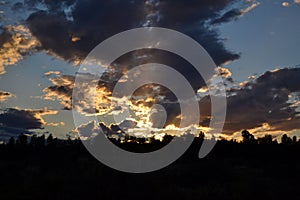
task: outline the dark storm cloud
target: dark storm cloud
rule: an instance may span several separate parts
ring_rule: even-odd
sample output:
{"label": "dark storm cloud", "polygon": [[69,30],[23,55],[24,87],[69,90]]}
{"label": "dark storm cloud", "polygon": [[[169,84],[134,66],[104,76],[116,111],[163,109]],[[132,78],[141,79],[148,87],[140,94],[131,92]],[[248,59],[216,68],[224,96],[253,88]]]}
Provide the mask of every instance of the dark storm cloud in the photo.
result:
{"label": "dark storm cloud", "polygon": [[[50,10],[46,11],[39,11],[32,14],[27,20],[30,30],[38,39],[42,44],[42,48],[47,50],[69,61],[80,60],[84,58],[95,46],[105,39],[122,31],[146,25],[165,27],[180,31],[187,34],[197,40],[200,44],[204,46],[214,59],[217,64],[219,65],[228,61],[238,59],[239,55],[231,52],[226,49],[223,44],[216,29],[207,25],[207,21],[216,19],[224,9],[231,6],[237,0],[218,0],[214,1],[206,0],[202,1],[190,0],[191,1],[175,0],[148,1],[140,0],[127,1],[121,0],[106,1],[92,0],[84,1],[44,1]],[[65,9],[73,5],[72,11],[66,14]],[[68,19],[71,15],[72,20]]]}
{"label": "dark storm cloud", "polygon": [[[62,2],[59,7],[57,1],[55,5],[51,1],[45,2],[52,8],[49,12],[41,11],[35,13],[30,16],[27,21],[31,31],[39,40],[42,44],[44,49],[48,50],[65,59],[73,61],[78,59],[82,59],[98,44],[105,39],[115,34],[133,27],[139,27],[144,16],[143,1],[127,1],[119,0],[109,1],[87,0],[85,1],[77,1],[77,2],[72,13],[73,21],[67,20],[67,17],[63,9],[58,8],[64,8]],[[80,39],[75,42],[74,37]]]}
{"label": "dark storm cloud", "polygon": [[207,21],[212,20],[219,16],[219,13],[224,9],[232,5],[232,3],[237,2],[234,0],[223,0],[211,1],[207,0],[201,1],[193,0],[189,1],[173,0],[162,0],[158,6],[159,13],[161,16],[157,22],[158,26],[174,29],[184,33],[188,35],[200,43],[208,52],[212,57],[217,65],[220,65],[226,62],[238,59],[240,57],[239,54],[233,53],[226,49],[223,43],[222,39],[220,39],[218,31],[214,27],[207,24]]}
{"label": "dark storm cloud", "polygon": [[52,114],[56,114],[58,112],[44,109],[38,110],[28,110],[30,109],[22,110],[14,108],[10,108],[5,110],[0,114],[0,127],[10,127],[22,129],[42,129],[43,127],[46,123],[40,116]]}
{"label": "dark storm cloud", "polygon": [[25,129],[16,128],[12,127],[1,127],[0,125],[0,140],[4,141],[8,141],[10,137],[15,137],[20,135],[21,134],[33,134],[33,132],[31,131],[29,131]]}
{"label": "dark storm cloud", "polygon": [[211,23],[212,25],[224,23],[236,20],[240,17],[241,17],[247,13],[251,11],[255,8],[260,5],[260,3],[255,1],[252,1],[248,3],[253,3],[250,6],[244,9],[232,9],[228,11],[221,16],[217,18],[212,20]]}
{"label": "dark storm cloud", "polygon": [[212,21],[212,24],[218,24],[228,22],[234,20],[236,20],[242,13],[241,11],[237,9],[232,9],[234,10],[231,10],[227,12],[222,16],[221,17],[216,19]]}
{"label": "dark storm cloud", "polygon": [[284,69],[268,72],[259,77],[253,82],[248,83],[242,88],[238,90],[232,90],[231,92],[236,94],[227,98],[228,105],[227,110],[227,116],[224,131],[226,133],[232,133],[244,129],[249,129],[259,127],[266,123],[270,124],[270,130],[276,130],[289,131],[295,129],[300,128],[300,115],[297,103],[299,103],[300,81],[300,68],[295,68],[291,69]]}

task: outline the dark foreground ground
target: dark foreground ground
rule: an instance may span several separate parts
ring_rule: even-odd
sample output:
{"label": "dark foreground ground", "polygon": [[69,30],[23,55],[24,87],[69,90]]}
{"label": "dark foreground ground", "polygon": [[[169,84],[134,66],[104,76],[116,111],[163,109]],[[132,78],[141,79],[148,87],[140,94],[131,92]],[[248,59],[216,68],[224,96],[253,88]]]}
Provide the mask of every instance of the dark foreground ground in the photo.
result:
{"label": "dark foreground ground", "polygon": [[46,147],[19,146],[0,145],[0,199],[47,199],[51,200],[58,199],[137,199],[231,199],[300,199],[300,143],[288,144],[242,144],[234,142],[221,141],[205,159],[198,159],[197,154],[201,144],[198,138],[183,157],[168,167],[155,172],[143,174],[133,174],[123,173],[109,168],[100,163],[89,154],[80,143]]}

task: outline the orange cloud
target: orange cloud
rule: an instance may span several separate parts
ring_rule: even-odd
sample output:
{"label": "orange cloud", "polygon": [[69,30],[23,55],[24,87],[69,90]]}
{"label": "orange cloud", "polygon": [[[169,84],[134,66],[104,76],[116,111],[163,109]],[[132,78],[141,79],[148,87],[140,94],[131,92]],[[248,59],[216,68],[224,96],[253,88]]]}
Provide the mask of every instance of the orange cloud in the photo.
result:
{"label": "orange cloud", "polygon": [[289,3],[287,2],[282,2],[282,6],[284,7],[288,7],[289,5]]}
{"label": "orange cloud", "polygon": [[44,76],[57,75],[58,75],[62,72],[58,71],[49,71],[47,72],[46,73],[45,71]]}
{"label": "orange cloud", "polygon": [[23,56],[29,53],[35,48],[39,46],[39,42],[33,37],[29,30],[25,26],[21,25],[17,25],[15,26],[7,26],[0,36],[1,40],[0,41],[0,74],[4,74],[5,72],[5,66],[12,65],[16,63],[23,58]]}
{"label": "orange cloud", "polygon": [[13,96],[10,92],[0,91],[0,102],[2,102],[8,99],[9,98],[11,98]]}

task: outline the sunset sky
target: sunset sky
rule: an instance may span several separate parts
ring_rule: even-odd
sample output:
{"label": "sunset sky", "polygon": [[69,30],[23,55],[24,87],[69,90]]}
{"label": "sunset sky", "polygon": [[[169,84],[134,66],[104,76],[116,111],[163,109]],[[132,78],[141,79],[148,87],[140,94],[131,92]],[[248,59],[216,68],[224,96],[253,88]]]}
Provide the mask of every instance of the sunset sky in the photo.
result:
{"label": "sunset sky", "polygon": [[[222,137],[237,138],[242,129],[247,129],[256,136],[267,134],[278,136],[284,133],[300,136],[300,55],[300,0],[281,1],[273,0],[193,0],[189,1],[179,0],[109,0],[8,0],[0,2],[0,140],[6,140],[10,137],[25,133],[29,134],[49,132],[57,137],[64,138],[68,135],[87,128],[96,131],[99,127],[92,122],[81,127],[74,127],[71,100],[74,78],[81,62],[94,47],[105,39],[118,33],[133,28],[155,26],[177,30],[193,38],[207,50],[216,64],[226,84],[227,96],[227,115]],[[106,105],[107,97],[112,91],[112,80],[125,74],[133,66],[139,63],[145,63],[156,59],[179,68],[186,65],[185,61],[157,52],[138,52],[123,56],[111,66],[98,91],[97,109],[108,122],[103,122],[108,128],[113,109]],[[168,107],[168,117],[165,128],[157,133],[174,131],[178,122],[178,108],[170,105],[172,95],[163,88],[150,86],[137,91],[139,97],[147,97],[148,101],[139,99],[131,105],[136,111],[149,110],[148,104],[161,103]],[[199,96],[204,98],[199,100],[200,109],[208,106],[205,96],[205,86],[187,64],[183,72]],[[134,132],[151,131],[145,124],[150,119],[143,119],[150,113],[142,114],[140,120],[124,121],[121,125]],[[197,129],[206,131],[209,113],[204,111]],[[164,100],[159,100],[156,89],[164,94]],[[152,91],[151,95],[146,96],[146,91]]]}

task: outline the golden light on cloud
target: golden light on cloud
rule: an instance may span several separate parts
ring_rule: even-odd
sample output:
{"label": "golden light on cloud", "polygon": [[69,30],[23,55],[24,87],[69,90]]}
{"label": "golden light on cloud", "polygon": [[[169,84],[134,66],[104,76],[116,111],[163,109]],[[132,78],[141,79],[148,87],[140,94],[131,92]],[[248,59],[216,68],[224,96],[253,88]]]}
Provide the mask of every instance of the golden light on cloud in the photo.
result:
{"label": "golden light on cloud", "polygon": [[[100,115],[106,114],[108,112],[112,109],[111,106],[111,101],[109,97],[111,96],[111,92],[107,91],[105,87],[98,87],[94,90],[90,90],[91,94],[92,105],[94,105],[97,111],[97,114]],[[97,95],[94,95],[95,93]],[[93,97],[94,96],[94,99]]]}
{"label": "golden light on cloud", "polygon": [[217,70],[222,77],[227,78],[231,76],[233,74],[228,70],[230,69],[220,67],[219,65],[216,70]]}
{"label": "golden light on cloud", "polygon": [[209,92],[209,89],[207,87],[203,87],[197,90],[199,91],[196,92],[200,93],[204,93]]}
{"label": "golden light on cloud", "polygon": [[[24,109],[25,112],[29,112],[33,114],[34,118],[38,119],[42,125],[46,125],[47,124],[43,118],[42,117],[42,116],[47,115],[54,115],[58,113],[58,111],[56,110],[49,110],[46,108],[42,108],[44,109],[31,110],[33,109]],[[16,109],[18,109],[17,107]]]}
{"label": "golden light on cloud", "polygon": [[71,109],[71,105],[70,101],[71,93],[73,88],[74,78],[73,76],[56,76],[58,77],[48,79],[54,84],[54,86],[43,89],[44,94],[45,92],[44,99],[47,100],[52,100],[50,101],[60,100],[60,104],[62,104],[65,108],[70,109]]}
{"label": "golden light on cloud", "polygon": [[242,16],[246,14],[254,9],[260,5],[260,3],[258,2],[254,2],[253,4],[246,8],[242,10],[241,11],[242,14],[240,15]]}
{"label": "golden light on cloud", "polygon": [[0,74],[4,74],[5,72],[5,66],[12,65],[16,63],[23,58],[23,56],[31,51],[36,47],[40,45],[38,41],[33,37],[31,33],[25,26],[21,25],[16,25],[18,26],[8,26],[5,31],[7,32],[6,36],[3,36],[3,40],[4,42],[0,48]]}
{"label": "golden light on cloud", "polygon": [[9,98],[10,98],[14,95],[9,92],[1,91],[0,92],[0,102],[2,102],[8,99]]}
{"label": "golden light on cloud", "polygon": [[71,39],[72,42],[77,42],[81,40],[81,38],[76,36],[73,36]]}
{"label": "golden light on cloud", "polygon": [[241,88],[246,86],[248,83],[248,81],[244,81],[239,83],[239,87],[241,87]]}
{"label": "golden light on cloud", "polygon": [[282,2],[282,6],[284,7],[288,7],[289,6],[289,2]]}
{"label": "golden light on cloud", "polygon": [[56,127],[60,126],[64,126],[66,124],[63,122],[59,122],[55,123],[47,123],[48,126]]}
{"label": "golden light on cloud", "polygon": [[47,72],[46,73],[45,71],[44,76],[57,75],[58,75],[62,72],[58,71],[49,71]]}

